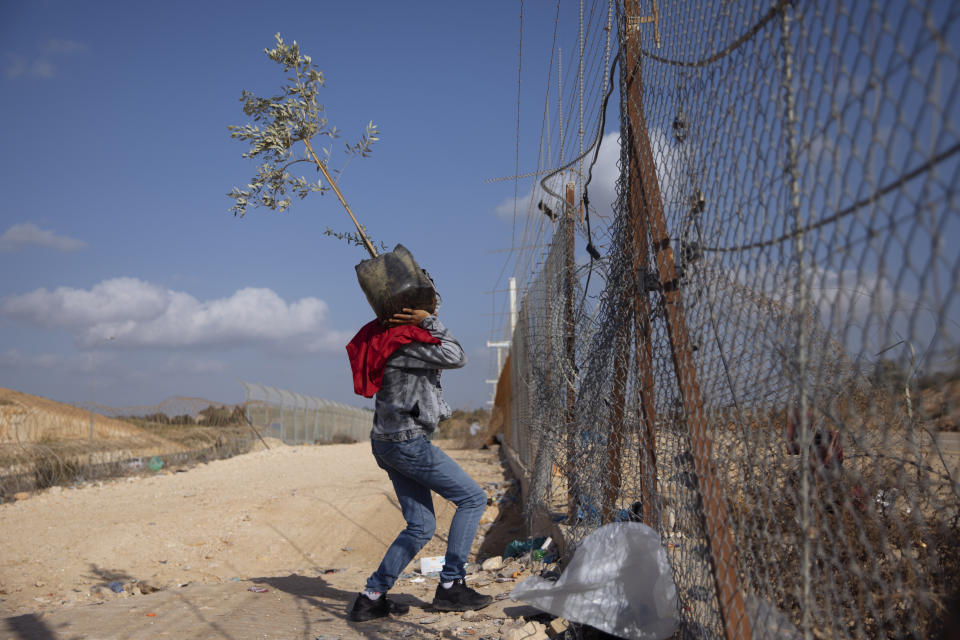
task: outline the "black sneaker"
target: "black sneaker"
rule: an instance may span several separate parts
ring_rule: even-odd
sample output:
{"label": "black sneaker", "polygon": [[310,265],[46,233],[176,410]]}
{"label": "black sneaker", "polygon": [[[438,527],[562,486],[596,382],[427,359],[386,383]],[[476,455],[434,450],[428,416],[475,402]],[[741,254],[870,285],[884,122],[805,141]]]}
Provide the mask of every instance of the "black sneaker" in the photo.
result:
{"label": "black sneaker", "polygon": [[465,582],[463,578],[454,581],[450,588],[444,589],[442,584],[438,584],[433,602],[433,607],[440,611],[460,611],[477,610],[487,606],[494,600],[491,596],[482,594],[466,586]]}
{"label": "black sneaker", "polygon": [[404,604],[392,601],[387,598],[385,593],[375,600],[372,600],[361,592],[355,600],[351,609],[348,614],[348,620],[355,622],[362,622],[383,617],[385,617],[390,614],[397,615],[405,615],[409,610],[409,606]]}

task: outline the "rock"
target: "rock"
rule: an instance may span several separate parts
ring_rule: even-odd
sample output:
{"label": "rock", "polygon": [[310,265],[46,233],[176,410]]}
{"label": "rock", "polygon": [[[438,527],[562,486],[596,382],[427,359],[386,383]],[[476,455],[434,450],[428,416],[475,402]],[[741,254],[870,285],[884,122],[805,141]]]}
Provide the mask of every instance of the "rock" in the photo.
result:
{"label": "rock", "polygon": [[440,615],[432,615],[434,616],[429,616],[416,621],[420,624],[432,624],[440,621]]}
{"label": "rock", "polygon": [[494,556],[483,561],[481,568],[484,571],[497,571],[503,567],[503,560],[501,556]]}
{"label": "rock", "polygon": [[504,632],[502,636],[504,640],[549,640],[547,635],[545,626],[541,623],[535,621],[531,621],[518,628],[514,627]]}
{"label": "rock", "polygon": [[494,505],[489,505],[485,510],[481,517],[480,524],[490,523],[494,523],[499,516],[500,510],[498,506]]}
{"label": "rock", "polygon": [[463,613],[462,618],[463,621],[470,622],[480,621],[486,619],[486,615],[479,611],[470,610]]}
{"label": "rock", "polygon": [[546,632],[551,638],[555,636],[563,634],[568,629],[569,625],[568,621],[562,618],[554,618],[547,627]]}

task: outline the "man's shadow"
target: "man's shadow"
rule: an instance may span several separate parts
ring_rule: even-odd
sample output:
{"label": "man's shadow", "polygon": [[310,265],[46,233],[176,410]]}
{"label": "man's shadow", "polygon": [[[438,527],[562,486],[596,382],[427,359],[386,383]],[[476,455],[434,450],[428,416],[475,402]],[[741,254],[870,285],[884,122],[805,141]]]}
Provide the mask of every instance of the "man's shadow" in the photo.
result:
{"label": "man's shadow", "polygon": [[[311,624],[321,624],[335,620],[347,621],[347,613],[358,595],[357,591],[348,591],[334,587],[321,577],[312,577],[293,574],[287,576],[255,577],[249,580],[255,584],[262,584],[297,597],[306,605],[312,608],[308,618],[307,611],[303,609],[304,627],[309,630]],[[398,617],[392,615],[381,620],[401,627],[409,626],[416,630],[421,630],[421,626],[416,622],[419,616],[433,612],[432,604],[410,594],[392,593],[388,596],[392,601],[410,606],[410,610],[406,615]],[[347,622],[358,631],[362,633],[365,623]],[[318,612],[322,617],[317,619]],[[371,626],[370,631],[376,630]]]}

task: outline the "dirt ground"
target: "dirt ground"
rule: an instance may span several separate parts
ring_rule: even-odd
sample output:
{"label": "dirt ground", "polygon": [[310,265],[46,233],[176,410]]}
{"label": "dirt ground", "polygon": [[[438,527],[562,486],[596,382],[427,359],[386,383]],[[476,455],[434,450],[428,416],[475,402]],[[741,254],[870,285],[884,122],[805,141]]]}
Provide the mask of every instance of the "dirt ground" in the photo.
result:
{"label": "dirt ground", "polygon": [[[387,475],[375,465],[368,443],[297,447],[272,443],[271,448],[198,466],[65,488],[52,488],[0,506],[0,640],[58,640],[152,638],[307,638],[496,638],[537,611],[505,597],[525,572],[517,564],[497,573],[480,572],[467,579],[499,599],[479,614],[436,613],[430,605],[437,578],[418,576],[419,560],[413,561],[390,595],[412,607],[406,616],[354,625],[344,620],[348,606],[404,523]],[[474,547],[478,559],[501,554],[506,543],[524,535],[498,449],[456,450],[451,443],[439,443],[483,486],[496,504],[489,507]],[[442,556],[453,505],[436,496],[437,533],[420,556]]]}

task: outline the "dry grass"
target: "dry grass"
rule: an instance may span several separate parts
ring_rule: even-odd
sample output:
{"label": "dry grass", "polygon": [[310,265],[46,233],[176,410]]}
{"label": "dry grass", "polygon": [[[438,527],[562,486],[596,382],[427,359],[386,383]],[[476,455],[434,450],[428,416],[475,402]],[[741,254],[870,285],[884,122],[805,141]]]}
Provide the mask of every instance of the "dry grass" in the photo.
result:
{"label": "dry grass", "polygon": [[15,493],[83,480],[121,475],[139,469],[138,463],[156,456],[170,463],[226,457],[249,449],[255,436],[248,428],[168,425],[152,423],[140,420],[122,421],[95,414],[93,436],[91,440],[89,411],[36,396],[0,388],[0,499]]}
{"label": "dry grass", "polygon": [[[492,437],[488,434],[489,412],[482,410],[466,413],[458,410],[454,412],[453,417],[439,424],[437,437],[455,442],[455,447],[461,449],[477,449],[492,441]],[[471,434],[471,428],[475,430]]]}
{"label": "dry grass", "polygon": [[[44,398],[0,387],[0,443],[25,443],[90,438],[90,414],[88,410],[57,402]],[[95,441],[129,437],[152,437],[130,423],[106,417],[95,413],[93,435]]]}
{"label": "dry grass", "polygon": [[250,450],[256,443],[256,436],[248,428],[184,427],[177,433],[167,433],[172,446],[160,447],[152,446],[140,439],[132,438],[97,441],[92,448],[88,442],[74,439],[55,442],[20,444],[0,444],[0,501],[18,492],[124,475],[146,471],[148,461],[155,456],[161,459],[165,467],[185,465],[233,456]]}

